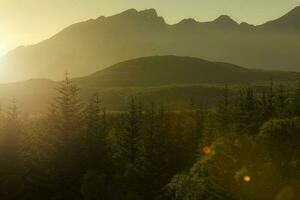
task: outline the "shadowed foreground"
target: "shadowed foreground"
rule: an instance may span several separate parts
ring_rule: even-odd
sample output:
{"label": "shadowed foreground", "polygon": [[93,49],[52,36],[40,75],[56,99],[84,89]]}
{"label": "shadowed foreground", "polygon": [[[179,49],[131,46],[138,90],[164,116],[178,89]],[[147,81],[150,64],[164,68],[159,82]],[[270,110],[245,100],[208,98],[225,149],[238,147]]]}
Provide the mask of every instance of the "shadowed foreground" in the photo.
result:
{"label": "shadowed foreground", "polygon": [[217,108],[209,109],[196,105],[192,101],[182,112],[167,110],[161,105],[142,105],[132,99],[126,112],[118,113],[106,112],[98,95],[93,95],[87,105],[83,105],[78,99],[78,90],[68,77],[57,87],[57,96],[46,114],[34,117],[24,116],[14,103],[1,114],[0,123],[0,199],[48,200],[79,200],[118,199],[139,200],[143,199],[214,200],[246,200],[295,200],[299,198],[300,184],[300,88],[294,91],[287,90],[281,85],[275,88],[272,84],[260,95],[252,87],[241,88],[239,97],[233,99],[228,88],[224,89]]}

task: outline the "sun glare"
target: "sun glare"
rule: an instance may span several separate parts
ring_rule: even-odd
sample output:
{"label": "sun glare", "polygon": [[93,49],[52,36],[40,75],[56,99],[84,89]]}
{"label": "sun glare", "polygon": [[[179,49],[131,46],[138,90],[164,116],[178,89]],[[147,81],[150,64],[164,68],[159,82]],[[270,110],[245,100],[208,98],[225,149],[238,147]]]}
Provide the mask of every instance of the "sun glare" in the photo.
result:
{"label": "sun glare", "polygon": [[244,178],[243,178],[245,182],[251,182],[251,177],[249,176],[244,176]]}

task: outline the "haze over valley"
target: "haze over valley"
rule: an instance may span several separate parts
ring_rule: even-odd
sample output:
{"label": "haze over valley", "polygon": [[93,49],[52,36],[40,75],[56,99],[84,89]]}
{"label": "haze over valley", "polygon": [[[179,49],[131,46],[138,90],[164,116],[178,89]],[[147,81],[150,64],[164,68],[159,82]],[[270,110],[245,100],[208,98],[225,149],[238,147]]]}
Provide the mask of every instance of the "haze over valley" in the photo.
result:
{"label": "haze over valley", "polygon": [[[92,94],[99,93],[108,110],[115,111],[121,111],[126,108],[126,104],[133,97],[144,103],[156,102],[158,104],[162,103],[168,105],[172,108],[181,109],[192,100],[202,105],[209,106],[215,106],[223,89],[224,84],[235,87],[251,85],[256,87],[259,93],[273,80],[276,84],[283,83],[295,87],[297,82],[300,78],[300,73],[294,72],[267,71],[250,69],[227,63],[213,62],[201,59],[190,57],[166,56],[154,56],[129,60],[116,64],[87,76],[72,79],[79,88],[80,99],[84,102],[87,102]],[[52,102],[56,92],[55,88],[59,86],[60,81],[53,81],[45,79],[32,79],[30,80],[0,85],[0,102],[3,107],[8,106],[14,97],[17,101],[19,106],[24,112],[34,114],[42,113],[48,109]]]}

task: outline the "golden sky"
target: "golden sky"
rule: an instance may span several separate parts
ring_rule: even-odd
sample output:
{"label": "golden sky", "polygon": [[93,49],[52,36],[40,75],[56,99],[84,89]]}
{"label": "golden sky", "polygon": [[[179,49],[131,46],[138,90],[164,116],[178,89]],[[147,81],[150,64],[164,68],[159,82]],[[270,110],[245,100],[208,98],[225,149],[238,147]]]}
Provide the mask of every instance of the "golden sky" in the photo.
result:
{"label": "golden sky", "polygon": [[279,17],[300,4],[300,0],[0,0],[0,55],[18,46],[23,45],[33,44],[49,37],[58,32],[65,27],[73,23],[86,20],[92,18],[96,18],[102,15],[107,16],[115,14],[130,8],[135,8],[139,10],[150,8],[155,8],[161,16],[165,18],[168,23],[175,23],[179,21],[183,18],[194,18],[200,21],[207,21],[212,20],[223,14],[229,15],[238,22],[245,21],[254,24],[260,24],[266,21]]}

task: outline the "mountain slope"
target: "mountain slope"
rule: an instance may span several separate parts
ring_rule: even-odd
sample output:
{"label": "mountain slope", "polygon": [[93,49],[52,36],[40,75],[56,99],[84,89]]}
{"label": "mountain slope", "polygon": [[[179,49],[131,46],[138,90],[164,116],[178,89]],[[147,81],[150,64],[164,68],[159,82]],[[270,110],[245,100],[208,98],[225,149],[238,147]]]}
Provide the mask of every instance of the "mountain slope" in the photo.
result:
{"label": "mountain slope", "polygon": [[276,80],[287,80],[300,78],[299,73],[289,73],[269,71],[265,71],[251,70],[231,64],[218,62],[213,62],[201,59],[189,57],[167,56],[155,56],[151,57],[147,57],[130,60],[112,66],[86,77],[75,79],[76,83],[83,86],[90,87],[141,87],[158,86],[180,84],[223,83],[235,83],[239,84],[262,80],[269,80],[272,78]]}
{"label": "mountain slope", "polygon": [[245,81],[248,79],[244,75],[249,75],[250,71],[246,69],[230,64],[211,62],[200,59],[188,57],[164,56],[156,56],[154,57],[148,57],[135,59],[120,63],[86,77],[78,79],[79,83],[94,82],[101,86],[150,86],[174,84],[188,84],[206,82],[230,82]]}
{"label": "mountain slope", "polygon": [[300,6],[298,6],[283,16],[275,20],[270,21],[258,27],[264,30],[271,31],[299,31],[300,29]]}
{"label": "mountain slope", "polygon": [[160,55],[172,55],[198,57],[210,60],[233,63],[251,68],[300,71],[300,58],[298,54],[300,47],[299,33],[300,29],[299,15],[300,9],[296,8],[284,17],[260,26],[253,26],[246,23],[239,24],[229,17],[224,15],[211,22],[198,22],[193,19],[187,19],[173,25],[168,24],[158,15],[154,9],[139,11],[132,9],[110,17],[101,17],[72,25],[47,40],[35,45],[18,48],[1,58],[0,68],[5,68],[0,75],[0,81],[10,81],[23,80],[31,78],[49,78],[59,80],[67,70],[74,76],[84,76],[116,63],[133,58]]}
{"label": "mountain slope", "polygon": [[[186,103],[192,98],[201,103],[206,104],[214,104],[222,90],[224,84],[238,86],[251,84],[255,86],[258,82],[260,86],[266,84],[272,79],[276,82],[286,82],[290,83],[295,82],[300,79],[300,73],[268,71],[252,70],[237,66],[232,64],[213,62],[196,58],[171,56],[155,56],[135,59],[123,62],[112,66],[88,76],[74,79],[75,84],[80,88],[80,96],[83,101],[87,101],[92,94],[99,93],[105,105],[111,110],[119,110],[123,108],[125,104],[131,96],[138,97],[141,101],[146,102],[154,101],[169,104],[176,104]],[[14,96],[22,110],[29,113],[45,111],[55,94],[55,88],[59,83],[46,80],[29,80],[29,81],[0,85],[0,104],[6,107]]]}

